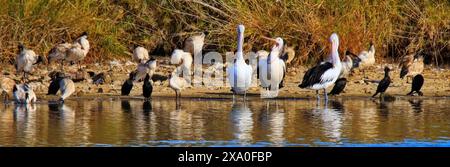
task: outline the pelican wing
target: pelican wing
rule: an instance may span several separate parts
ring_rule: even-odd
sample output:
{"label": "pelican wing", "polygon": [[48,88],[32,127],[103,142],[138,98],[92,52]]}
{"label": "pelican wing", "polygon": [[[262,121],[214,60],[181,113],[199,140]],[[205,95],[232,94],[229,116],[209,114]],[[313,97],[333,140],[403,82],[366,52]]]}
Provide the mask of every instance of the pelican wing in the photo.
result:
{"label": "pelican wing", "polygon": [[333,68],[333,64],[329,62],[324,62],[308,70],[305,74],[302,82],[299,86],[302,88],[305,88],[313,86],[314,84],[318,84],[323,83],[329,80],[329,78],[325,75],[325,72],[332,68]]}

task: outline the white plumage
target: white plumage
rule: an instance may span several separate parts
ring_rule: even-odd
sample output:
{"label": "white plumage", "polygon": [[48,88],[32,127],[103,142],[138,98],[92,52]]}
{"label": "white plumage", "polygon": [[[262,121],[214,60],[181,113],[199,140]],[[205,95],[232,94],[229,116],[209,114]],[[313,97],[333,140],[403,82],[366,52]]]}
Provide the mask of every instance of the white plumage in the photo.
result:
{"label": "white plumage", "polygon": [[174,90],[176,94],[176,95],[177,100],[180,96],[181,98],[181,90],[182,90],[190,85],[188,83],[184,78],[178,76],[175,72],[173,72],[170,77],[169,82],[169,86]]}
{"label": "white plumage", "polygon": [[134,48],[133,53],[132,60],[137,63],[141,63],[145,62],[149,60],[149,55],[148,50],[143,47],[139,46],[138,46]]}
{"label": "white plumage", "polygon": [[150,74],[149,75],[151,79],[153,75],[156,70],[157,64],[156,59],[152,58],[151,59],[144,63],[142,63],[138,64],[138,66],[136,70],[136,74],[134,78],[134,82],[139,82],[137,81],[143,80],[146,75],[146,74]]}
{"label": "white plumage", "polygon": [[229,79],[229,82],[232,88],[233,94],[242,94],[246,95],[246,92],[251,85],[252,73],[252,69],[251,65],[246,64],[243,56],[243,52],[244,32],[245,28],[243,25],[239,25],[238,28],[238,48],[236,54],[236,58],[234,62],[231,66],[228,66],[227,75]]}
{"label": "white plumage", "polygon": [[351,57],[347,55],[346,54],[344,61],[342,63],[342,67],[341,74],[340,72],[339,78],[343,78],[347,77],[350,73],[353,67],[353,62]]}
{"label": "white plumage", "polygon": [[191,75],[191,68],[193,61],[191,54],[192,53],[186,52],[184,51],[179,49],[175,49],[172,54],[171,57],[171,61],[170,59],[171,64],[175,64],[179,65],[176,69],[176,73],[179,74],[181,74],[181,72],[185,72],[183,73]]}
{"label": "white plumage", "polygon": [[268,57],[264,56],[260,58],[258,63],[259,67],[259,78],[261,82],[261,86],[267,90],[267,89],[271,90],[275,90],[275,94],[270,97],[276,97],[278,94],[278,90],[281,83],[284,77],[284,75],[286,67],[285,63],[280,57],[283,52],[284,43],[282,39],[281,38],[277,38],[273,41],[277,43],[273,46],[273,47]]}
{"label": "white plumage", "polygon": [[329,59],[325,62],[320,63],[320,64],[315,66],[307,71],[304,76],[302,82],[299,86],[300,88],[304,88],[316,90],[317,97],[319,98],[318,94],[318,90],[323,89],[324,93],[325,99],[328,99],[326,91],[326,88],[333,84],[338,78],[340,74],[342,69],[342,65],[340,60],[338,51],[339,43],[339,39],[337,34],[333,33],[330,38],[330,42],[332,43],[331,54]]}
{"label": "white plumage", "polygon": [[67,43],[63,42],[63,43],[58,44],[49,51],[48,56],[48,62],[51,63],[55,61],[63,61],[65,60],[67,51],[72,47],[72,45],[71,43]]}
{"label": "white plumage", "polygon": [[192,36],[186,39],[184,43],[184,51],[187,52],[188,52],[195,56],[201,52],[204,45],[204,40],[206,35],[207,34],[203,33],[199,35]]}
{"label": "white plumage", "polygon": [[19,44],[19,53],[16,57],[16,64],[15,62],[16,71],[19,73],[23,73],[24,75],[24,79],[26,76],[27,73],[28,75],[31,71],[32,72],[34,65],[42,61],[42,57],[38,56],[33,50],[27,49],[21,44]]}
{"label": "white plumage", "polygon": [[365,68],[371,66],[375,63],[375,48],[373,44],[371,43],[368,51],[362,51],[358,56],[358,57],[361,61],[359,65],[360,68]]}
{"label": "white plumage", "polygon": [[32,87],[27,84],[16,84],[13,90],[13,95],[16,102],[16,103],[23,104],[28,104],[36,102],[37,99]]}
{"label": "white plumage", "polygon": [[69,62],[78,62],[80,63],[86,56],[89,51],[90,47],[89,41],[87,39],[87,34],[85,31],[80,37],[76,39],[69,50],[68,48],[66,55],[67,53],[65,60]]}
{"label": "white plumage", "polygon": [[75,92],[75,87],[74,83],[71,79],[67,78],[65,78],[61,80],[60,79],[59,83],[61,95],[60,100],[63,101],[66,99]]}

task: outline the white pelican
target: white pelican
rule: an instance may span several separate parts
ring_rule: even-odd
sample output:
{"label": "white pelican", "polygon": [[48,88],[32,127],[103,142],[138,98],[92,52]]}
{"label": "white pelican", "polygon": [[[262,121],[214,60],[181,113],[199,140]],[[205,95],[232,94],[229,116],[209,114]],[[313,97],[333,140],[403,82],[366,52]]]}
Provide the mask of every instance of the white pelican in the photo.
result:
{"label": "white pelican", "polygon": [[409,83],[409,78],[413,78],[414,76],[422,73],[424,69],[423,55],[413,54],[409,54],[411,55],[404,56],[400,64],[398,65],[401,67],[400,78],[403,79],[406,75],[407,79],[407,83]]}
{"label": "white pelican", "polygon": [[75,40],[70,49],[68,49],[66,55],[65,60],[72,63],[78,62],[79,64],[80,70],[81,68],[81,62],[86,56],[90,48],[90,45],[88,40],[87,39],[88,35],[87,32],[83,32],[82,35]]}
{"label": "white pelican", "polygon": [[37,99],[32,87],[25,83],[26,84],[16,84],[13,89],[13,95],[16,102],[16,103],[23,104],[30,104],[36,102]]}
{"label": "white pelican", "polygon": [[[284,78],[286,69],[286,67],[285,63],[280,57],[283,52],[284,43],[282,39],[282,38],[277,37],[279,38],[273,39],[264,37],[264,38],[272,41],[276,43],[275,44],[272,48],[271,52],[267,58],[260,58],[258,63],[259,71],[259,78],[261,82],[261,86],[267,90],[273,90],[277,91],[278,90],[278,89],[283,87],[282,82]],[[279,92],[277,92],[273,95],[276,97],[278,93]]]}
{"label": "white pelican", "polygon": [[59,84],[61,95],[59,101],[62,101],[60,102],[64,103],[64,100],[68,98],[69,96],[75,92],[75,87],[74,83],[71,79],[67,78],[58,78],[60,79]]}
{"label": "white pelican", "polygon": [[141,46],[137,46],[137,44],[134,48],[132,58],[133,61],[137,63],[141,63],[145,62],[149,60],[149,54],[148,50]]}
{"label": "white pelican", "polygon": [[247,91],[251,84],[252,74],[252,69],[251,65],[246,64],[243,56],[243,52],[244,32],[245,28],[243,25],[239,25],[237,31],[238,29],[238,43],[237,47],[236,58],[234,62],[231,66],[229,66],[227,71],[227,75],[229,79],[229,82],[232,88],[233,94],[233,99],[235,94],[244,94],[244,100],[246,96],[246,91]]}
{"label": "white pelican", "polygon": [[338,78],[341,71],[342,65],[340,60],[338,51],[339,43],[339,39],[337,34],[333,33],[330,37],[330,41],[332,45],[331,49],[330,62],[326,61],[319,64],[308,70],[305,74],[302,83],[298,86],[301,88],[306,88],[316,90],[317,98],[320,98],[319,94],[319,90],[323,88],[324,92],[325,100],[329,99],[328,98],[326,88],[333,84]]}
{"label": "white pelican", "polygon": [[27,78],[27,75],[31,73],[29,72],[32,72],[34,65],[39,63],[43,61],[42,56],[38,56],[33,50],[26,49],[24,45],[22,44],[20,44],[18,45],[19,53],[16,57],[15,68],[16,66],[16,71],[19,73],[23,73],[23,79]]}
{"label": "white pelican", "polygon": [[144,63],[140,63],[138,66],[136,70],[136,73],[134,77],[134,82],[138,82],[144,79],[147,73],[148,75],[149,73],[151,79],[156,69],[157,64],[157,60],[152,57],[151,59]]}
{"label": "white pelican", "polygon": [[183,73],[184,76],[184,74],[191,75],[191,68],[193,61],[191,54],[192,53],[186,52],[184,51],[179,49],[175,49],[172,54],[171,57],[171,61],[170,59],[171,64],[175,64],[179,65],[175,70],[176,73],[179,74]]}

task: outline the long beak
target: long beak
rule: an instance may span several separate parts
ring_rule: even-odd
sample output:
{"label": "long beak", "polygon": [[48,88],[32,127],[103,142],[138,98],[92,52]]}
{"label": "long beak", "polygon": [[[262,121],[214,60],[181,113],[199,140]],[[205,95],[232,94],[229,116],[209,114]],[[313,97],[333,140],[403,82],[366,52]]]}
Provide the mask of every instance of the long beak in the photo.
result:
{"label": "long beak", "polygon": [[264,36],[261,36],[262,38],[276,43],[276,40],[275,39]]}

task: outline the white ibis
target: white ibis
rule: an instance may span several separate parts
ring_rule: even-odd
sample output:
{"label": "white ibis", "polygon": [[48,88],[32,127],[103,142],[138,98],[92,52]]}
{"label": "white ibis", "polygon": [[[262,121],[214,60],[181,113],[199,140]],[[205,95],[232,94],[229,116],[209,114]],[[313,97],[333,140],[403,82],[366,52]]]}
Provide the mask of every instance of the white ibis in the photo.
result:
{"label": "white ibis", "polygon": [[229,79],[229,82],[232,88],[233,94],[233,99],[235,94],[244,94],[244,98],[245,100],[247,90],[251,85],[252,73],[252,69],[251,65],[246,64],[243,55],[243,50],[244,34],[245,28],[243,25],[239,25],[237,29],[238,33],[238,43],[237,47],[236,58],[234,62],[231,66],[228,67],[227,71],[227,75]]}
{"label": "white ibis", "polygon": [[72,63],[78,62],[79,64],[80,70],[81,68],[81,62],[86,56],[90,48],[90,45],[88,39],[87,41],[88,35],[88,33],[87,32],[83,32],[80,37],[77,38],[72,45],[70,49],[67,50],[66,56],[65,60]]}
{"label": "white ibis", "polygon": [[384,77],[379,83],[377,87],[376,93],[371,97],[375,97],[377,94],[381,93],[380,98],[384,98],[384,94],[387,89],[389,86],[391,82],[390,76],[389,75],[390,69],[389,67],[385,67],[384,70],[385,74]]}
{"label": "white ibis", "polygon": [[43,59],[42,56],[38,56],[34,51],[26,48],[25,47],[22,43],[18,45],[19,53],[16,57],[16,60],[15,65],[17,73],[23,73],[23,80],[26,79],[28,74],[29,74],[33,71],[34,65],[38,64],[38,63],[42,62]]}
{"label": "white ibis", "polygon": [[357,66],[358,67],[362,69],[363,71],[364,78],[366,78],[365,71],[365,69],[374,65],[375,63],[375,47],[373,43],[374,42],[370,42],[369,50],[367,51],[363,51],[357,56],[358,58],[357,62],[359,62]]}
{"label": "white ibis", "polygon": [[409,78],[415,77],[414,76],[422,73],[424,69],[424,64],[423,60],[424,60],[422,55],[414,54],[409,54],[411,55],[404,56],[400,64],[398,65],[401,67],[400,78],[403,79],[406,75],[407,79],[407,83],[409,83]]}
{"label": "white ibis", "polygon": [[[282,39],[282,38],[271,39],[271,38],[264,37],[264,38],[272,41],[275,42],[275,43],[268,57],[264,59],[265,58],[260,58],[258,63],[259,71],[259,78],[261,82],[261,86],[267,90],[273,90],[277,91],[279,88],[283,87],[282,82],[284,78],[286,69],[286,67],[285,63],[280,57],[283,52],[284,43]],[[276,92],[273,96],[277,96],[278,92]]]}
{"label": "white ibis", "polygon": [[59,101],[61,101],[63,104],[65,100],[66,99],[70,96],[75,92],[75,87],[74,82],[70,79],[65,77],[63,78],[59,78],[59,84],[61,95]]}
{"label": "white ibis", "polygon": [[142,63],[138,64],[138,66],[136,70],[136,74],[134,78],[134,82],[140,81],[143,80],[147,73],[148,74],[149,74],[151,78],[156,70],[157,66],[157,61],[156,59],[152,57],[151,59],[144,63]]}
{"label": "white ibis", "polygon": [[318,99],[320,98],[319,94],[319,90],[323,89],[324,91],[325,100],[329,99],[326,92],[326,88],[333,84],[338,78],[341,71],[342,65],[340,60],[338,51],[339,45],[339,39],[337,34],[333,33],[330,37],[330,41],[332,46],[329,61],[323,62],[307,70],[303,78],[302,82],[299,86],[300,88],[304,88],[316,90],[316,94]]}
{"label": "white ibis", "polygon": [[189,85],[187,81],[183,78],[178,76],[178,75],[175,70],[169,77],[169,84],[170,88],[171,88],[175,91],[176,95],[177,103],[178,101],[178,100],[181,96],[181,91]]}
{"label": "white ibis", "polygon": [[32,87],[25,83],[23,84],[16,84],[13,89],[13,95],[16,102],[16,103],[21,104],[30,104],[36,102],[37,99]]}
{"label": "white ibis", "polygon": [[179,49],[175,49],[172,54],[171,57],[171,61],[170,59],[171,64],[175,64],[179,65],[176,69],[176,73],[179,74],[183,73],[183,75],[188,74],[186,75],[191,75],[191,68],[193,61],[193,59],[191,53],[187,52],[184,51]]}
{"label": "white ibis", "polygon": [[149,54],[148,50],[141,46],[137,46],[137,44],[134,48],[132,58],[133,61],[137,63],[143,63],[149,60]]}
{"label": "white ibis", "polygon": [[354,65],[352,57],[348,54],[349,52],[350,51],[346,51],[345,57],[342,63],[342,69],[339,77],[342,78],[347,77],[351,72],[353,68],[353,64]]}

